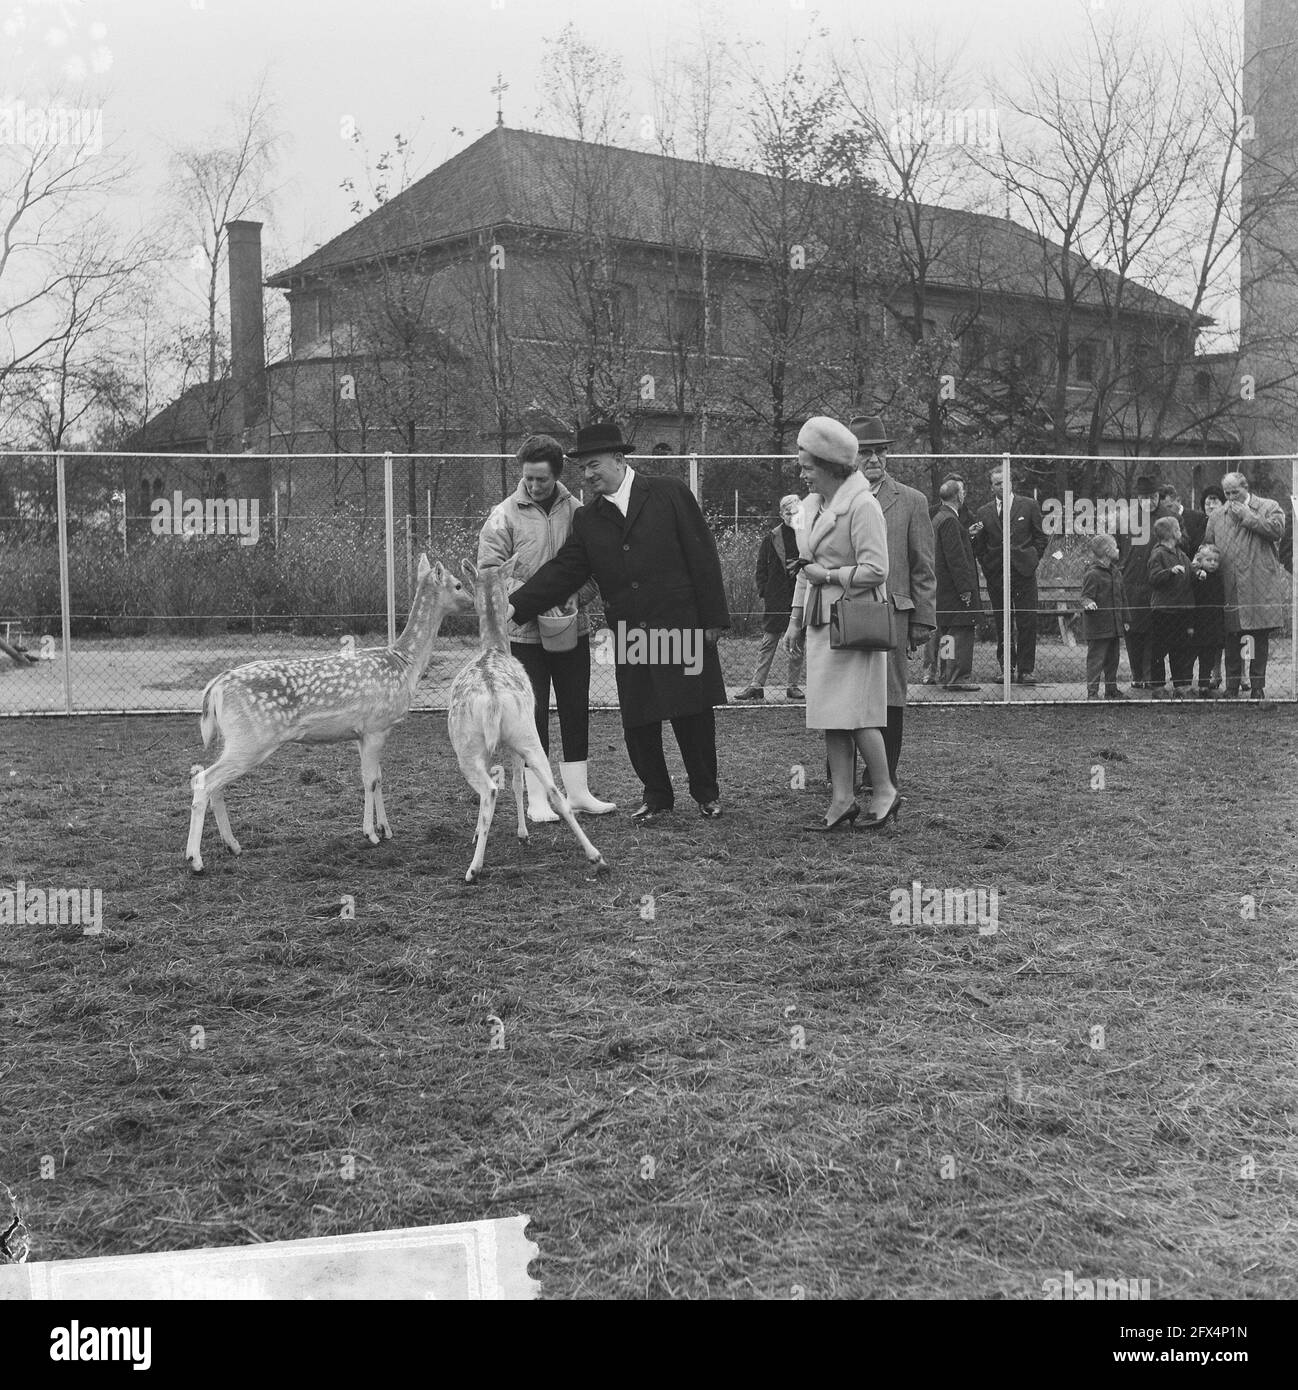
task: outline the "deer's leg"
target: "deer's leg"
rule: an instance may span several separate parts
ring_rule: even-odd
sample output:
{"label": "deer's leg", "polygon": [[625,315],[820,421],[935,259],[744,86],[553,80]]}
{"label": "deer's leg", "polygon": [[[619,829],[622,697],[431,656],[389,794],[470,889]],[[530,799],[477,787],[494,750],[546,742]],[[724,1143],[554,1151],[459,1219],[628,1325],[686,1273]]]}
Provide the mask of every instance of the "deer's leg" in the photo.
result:
{"label": "deer's leg", "polygon": [[517,837],[524,846],[530,844],[529,833],[527,828],[525,812],[525,795],[524,762],[516,753],[513,757],[513,772],[512,787],[517,813]]}
{"label": "deer's leg", "polygon": [[186,851],[186,857],[194,874],[202,873],[204,868],[200,846],[202,832],[209,804],[213,807],[222,837],[236,854],[240,849],[231,832],[223,796],[223,789],[269,755],[240,757],[227,746],[221,756],[206,770],[195,764],[191,769],[191,785],[193,792],[190,828]]}
{"label": "deer's leg", "polygon": [[374,844],[378,843],[374,831],[374,800],[369,777],[366,770],[365,755],[365,747],[363,739],[358,739],[356,744],[361,762],[361,776],[364,800],[362,833]]}
{"label": "deer's leg", "polygon": [[498,788],[487,766],[485,757],[480,753],[475,757],[468,754],[460,759],[461,770],[467,781],[478,792],[480,800],[473,858],[465,877],[467,883],[477,883],[484,862],[487,840],[493,819]]}
{"label": "deer's leg", "polygon": [[185,855],[195,875],[204,872],[200,844],[207,808],[210,804],[214,812],[222,838],[234,854],[241,854],[241,849],[231,830],[223,796],[224,788],[266,760],[281,745],[273,741],[261,746],[238,746],[227,743],[220,757],[206,770],[195,764],[191,769],[191,784],[193,791],[190,831]]}
{"label": "deer's leg", "polygon": [[221,837],[231,852],[235,855],[241,854],[241,848],[231,829],[226,805],[222,791],[218,790],[209,793],[209,799]]}
{"label": "deer's leg", "polygon": [[386,838],[391,838],[391,829],[388,823],[382,795],[381,757],[387,736],[387,731],[364,734],[358,742],[361,760],[361,771],[365,794],[363,832],[372,844],[378,845],[380,832]]}
{"label": "deer's leg", "polygon": [[608,866],[601,853],[592,843],[579,824],[567,799],[559,789],[550,770],[549,761],[537,740],[534,744],[529,745],[522,755],[528,767],[545,788],[548,800],[573,832],[582,848],[588,861],[596,865],[597,873],[608,873]]}
{"label": "deer's leg", "polygon": [[202,873],[204,868],[200,848],[201,837],[209,800],[206,785],[207,773],[200,765],[196,764],[191,767],[191,784],[192,792],[191,817],[186,853],[186,858],[193,873],[198,874]]}

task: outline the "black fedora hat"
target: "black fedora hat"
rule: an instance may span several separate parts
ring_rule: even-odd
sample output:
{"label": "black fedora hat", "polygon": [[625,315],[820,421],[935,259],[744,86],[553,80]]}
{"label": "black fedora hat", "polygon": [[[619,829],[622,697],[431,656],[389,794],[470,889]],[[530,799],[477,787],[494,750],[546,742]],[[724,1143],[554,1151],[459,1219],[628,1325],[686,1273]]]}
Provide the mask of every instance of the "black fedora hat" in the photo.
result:
{"label": "black fedora hat", "polygon": [[567,451],[567,458],[577,458],[598,453],[614,453],[629,454],[634,452],[634,447],[623,440],[619,426],[613,422],[601,422],[578,428],[575,445]]}
{"label": "black fedora hat", "polygon": [[852,417],[849,427],[861,444],[885,447],[892,444],[894,440],[888,436],[882,417],[878,415],[871,416],[860,413]]}

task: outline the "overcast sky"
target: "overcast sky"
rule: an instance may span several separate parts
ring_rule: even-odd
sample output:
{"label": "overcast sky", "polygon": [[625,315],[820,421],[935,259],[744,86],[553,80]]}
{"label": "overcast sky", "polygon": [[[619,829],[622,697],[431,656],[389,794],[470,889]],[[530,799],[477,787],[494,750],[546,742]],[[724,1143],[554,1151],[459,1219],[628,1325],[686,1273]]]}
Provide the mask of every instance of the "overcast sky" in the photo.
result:
{"label": "overcast sky", "polygon": [[413,138],[425,173],[494,125],[496,72],[504,73],[506,124],[537,124],[544,43],[571,20],[589,41],[622,54],[631,109],[645,104],[644,76],[653,62],[693,44],[703,11],[719,15],[727,31],[761,40],[773,51],[798,48],[811,28],[828,28],[835,46],[856,37],[880,40],[899,25],[964,41],[974,70],[1003,67],[1031,49],[1046,50],[1083,33],[1088,5],[1133,7],[1145,21],[1175,29],[1187,6],[1224,9],[1243,0],[933,0],[889,5],[869,0],[739,0],[705,6],[694,0],[235,0],[0,0],[0,98],[21,98],[66,68],[89,73],[91,97],[103,108],[104,143],[137,161],[139,212],[146,217],[165,186],[167,142],[193,143],[222,128],[228,103],[250,92],[264,69],[287,141],[273,218],[266,228],[267,272],[306,253],[353,221],[339,181],[362,170],[361,154],[339,134],[344,117],[353,117],[373,158],[398,130]]}

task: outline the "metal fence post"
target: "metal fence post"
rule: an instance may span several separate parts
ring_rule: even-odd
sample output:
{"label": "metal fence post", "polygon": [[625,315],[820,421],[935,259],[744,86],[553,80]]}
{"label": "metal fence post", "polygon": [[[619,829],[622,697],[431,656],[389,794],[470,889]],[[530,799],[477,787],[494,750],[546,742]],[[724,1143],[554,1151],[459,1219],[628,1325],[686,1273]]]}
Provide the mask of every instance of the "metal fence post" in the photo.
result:
{"label": "metal fence post", "polygon": [[387,602],[388,646],[395,645],[396,635],[394,501],[393,456],[390,451],[384,453],[385,523],[385,545]]}
{"label": "metal fence post", "polygon": [[415,583],[414,533],[415,521],[413,516],[406,514],[405,521],[406,566],[407,574],[407,602],[413,598]]}
{"label": "metal fence post", "polygon": [[65,705],[65,713],[72,714],[72,694],[70,660],[71,627],[70,618],[70,597],[66,478],[64,454],[60,450],[56,456],[57,509],[61,618],[63,657],[63,674]]}
{"label": "metal fence post", "polygon": [[1011,485],[1011,454],[1006,452],[1002,454],[1001,517],[1002,583],[1002,627],[1001,631],[1003,684],[1003,703],[1011,703],[1011,687],[1015,633],[1014,616],[1011,606],[1011,572],[1009,542]]}
{"label": "metal fence post", "polygon": [[[1291,603],[1290,626],[1291,658],[1291,688],[1294,699],[1298,701],[1298,567],[1291,552],[1290,560],[1291,568]],[[1298,455],[1291,460],[1291,505],[1294,510],[1294,529],[1298,532]]]}

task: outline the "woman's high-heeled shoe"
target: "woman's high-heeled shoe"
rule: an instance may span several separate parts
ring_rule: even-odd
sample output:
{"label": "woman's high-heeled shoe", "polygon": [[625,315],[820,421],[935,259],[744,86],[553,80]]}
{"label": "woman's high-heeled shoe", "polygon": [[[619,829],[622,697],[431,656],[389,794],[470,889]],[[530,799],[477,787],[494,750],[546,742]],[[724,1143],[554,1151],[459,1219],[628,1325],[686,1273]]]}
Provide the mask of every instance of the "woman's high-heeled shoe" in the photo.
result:
{"label": "woman's high-heeled shoe", "polygon": [[806,829],[814,833],[829,833],[845,827],[850,830],[852,825],[856,821],[861,809],[857,802],[853,801],[852,805],[832,822],[820,822],[807,826]]}
{"label": "woman's high-heeled shoe", "polygon": [[868,813],[862,822],[862,828],[872,830],[881,830],[890,819],[896,818],[904,799],[898,792],[882,817],[877,817],[872,813]]}

